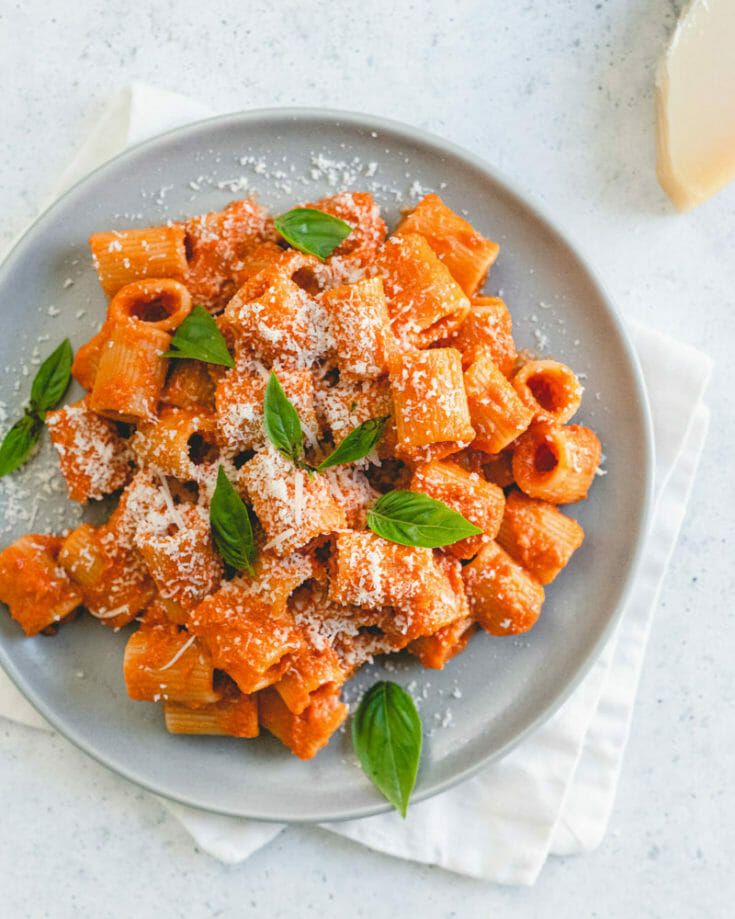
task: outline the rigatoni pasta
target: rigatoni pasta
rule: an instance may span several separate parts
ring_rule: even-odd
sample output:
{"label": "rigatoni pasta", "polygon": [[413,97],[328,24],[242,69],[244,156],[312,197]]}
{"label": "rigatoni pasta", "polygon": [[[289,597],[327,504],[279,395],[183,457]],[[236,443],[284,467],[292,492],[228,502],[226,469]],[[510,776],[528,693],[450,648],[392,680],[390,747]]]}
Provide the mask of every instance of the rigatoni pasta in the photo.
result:
{"label": "rigatoni pasta", "polygon": [[298,283],[299,274],[318,269],[319,263],[315,258],[293,251],[285,254],[244,284],[229,302],[224,312],[224,321],[234,338],[237,355],[250,355],[269,366],[275,363],[282,368],[304,369],[312,365],[331,343],[325,308]]}
{"label": "rigatoni pasta", "polygon": [[582,388],[574,372],[568,367],[560,362],[549,360],[532,360],[524,363],[513,376],[512,385],[525,405],[533,411],[533,420],[566,423],[571,419],[581,404]]}
{"label": "rigatoni pasta", "polygon": [[11,614],[27,635],[32,636],[60,622],[80,606],[82,601],[81,592],[57,563],[62,541],[59,537],[35,534],[22,537],[0,553],[0,596],[7,605]]}
{"label": "rigatoni pasta", "polygon": [[272,235],[266,211],[252,197],[231,203],[221,211],[211,212],[191,218],[183,223],[184,241],[187,257],[187,262],[182,279],[197,302],[213,312],[219,311],[237,289],[245,261],[257,245]]}
{"label": "rigatoni pasta", "polygon": [[298,209],[299,219],[337,220],[339,233],[325,251],[323,239],[294,241],[291,228],[251,198],[167,226],[97,233],[90,238],[94,264],[109,302],[100,331],[78,350],[71,372],[88,394],[45,416],[71,500],[87,506],[103,499],[118,502],[105,523],[84,520],[62,536],[28,534],[0,552],[0,599],[28,635],[51,631],[80,609],[115,631],[138,623],[127,642],[122,668],[130,698],[159,704],[170,733],[257,738],[262,727],[304,760],[315,755],[347,719],[342,686],[374,656],[406,651],[425,668],[442,669],[482,631],[500,637],[528,632],[541,613],[545,586],[558,578],[584,540],[582,526],[556,506],[585,498],[601,461],[601,444],[589,427],[568,423],[580,407],[582,387],[570,366],[517,349],[506,302],[479,291],[499,248],[433,193],[424,197],[389,236],[378,205],[368,192],[339,192]]}
{"label": "rigatoni pasta", "polygon": [[470,612],[484,629],[494,635],[504,635],[519,634],[530,630],[538,619],[544,599],[544,592],[542,587],[529,572],[516,562],[496,542],[492,541],[483,547],[476,557],[463,569],[463,576]]}
{"label": "rigatoni pasta", "polygon": [[348,666],[340,658],[335,649],[327,645],[320,648],[315,646],[305,638],[303,649],[292,655],[289,668],[274,687],[290,711],[299,716],[311,704],[312,696],[319,688],[328,684],[341,687],[348,675]]}
{"label": "rigatoni pasta", "polygon": [[82,602],[87,611],[105,625],[114,629],[123,628],[148,607],[156,595],[156,589],[148,568],[130,540],[118,525],[119,518],[114,514],[107,523],[96,528],[86,522],[71,531],[64,539],[59,552],[58,562],[81,592]]}
{"label": "rigatoni pasta", "polygon": [[568,563],[572,555],[581,545],[584,539],[584,531],[576,521],[561,512],[551,503],[532,498],[513,488],[508,494],[502,519],[497,536],[497,542],[504,549],[543,585],[551,583]]}
{"label": "rigatoni pasta", "polygon": [[108,296],[114,295],[123,287],[133,282],[146,278],[163,279],[182,279],[187,269],[187,264],[184,227],[179,224],[165,226],[95,233],[89,239],[93,262],[103,289]]}
{"label": "rigatoni pasta", "polygon": [[382,279],[387,301],[391,327],[398,340],[419,348],[425,348],[450,335],[461,326],[470,310],[470,303],[462,289],[423,236],[413,233],[406,233],[401,236],[390,237],[378,253],[372,270]]}
{"label": "rigatoni pasta", "polygon": [[419,464],[415,468],[411,484],[411,489],[442,501],[459,512],[468,520],[481,529],[482,533],[459,541],[447,547],[447,551],[461,559],[473,558],[485,542],[495,537],[500,527],[505,505],[505,498],[501,488],[487,481],[478,472],[470,472],[450,461],[446,460]]}
{"label": "rigatoni pasta", "polygon": [[512,386],[500,371],[488,353],[481,353],[464,373],[464,385],[472,424],[476,432],[474,446],[490,454],[498,454],[520,436],[528,427],[533,417],[533,410],[524,404]]}
{"label": "rigatoni pasta", "polygon": [[279,556],[289,555],[293,550],[304,548],[315,538],[328,535],[346,527],[346,519],[329,486],[323,477],[309,475],[305,470],[293,467],[276,451],[269,447],[258,453],[240,469],[237,480],[248,497],[265,531],[267,539],[266,546]]}
{"label": "rigatoni pasta", "polygon": [[107,322],[111,324],[128,320],[137,320],[164,331],[174,331],[192,311],[192,299],[188,289],[182,284],[174,280],[152,279],[131,283],[120,289],[109,303],[107,313]]}
{"label": "rigatoni pasta", "polygon": [[332,684],[327,684],[313,693],[309,706],[297,715],[291,711],[278,693],[273,689],[268,689],[258,695],[258,710],[261,724],[301,759],[310,759],[323,747],[328,743],[330,738],[346,719],[348,712],[347,706],[339,699],[339,688]]}
{"label": "rigatoni pasta", "polygon": [[218,701],[223,694],[215,688],[214,681],[215,676],[210,653],[196,638],[169,622],[156,622],[150,625],[145,622],[128,640],[125,650],[123,669],[127,690],[131,698],[143,701],[169,700],[195,706],[205,705]]}
{"label": "rigatoni pasta", "polygon": [[576,425],[563,426],[544,422],[537,422],[519,440],[513,454],[513,471],[515,482],[529,496],[560,504],[574,503],[586,497],[601,461],[601,445],[595,434],[587,427]]}
{"label": "rigatoni pasta", "polygon": [[88,403],[90,408],[97,413],[116,421],[135,423],[155,417],[167,370],[167,363],[163,356],[172,341],[169,333],[155,326],[133,319],[113,324],[100,354]]}
{"label": "rigatoni pasta", "polygon": [[336,363],[341,375],[358,379],[378,378],[388,372],[390,356],[395,348],[394,337],[390,326],[382,281],[378,278],[371,278],[327,290],[321,295],[320,299],[325,308],[334,345]]}
{"label": "rigatoni pasta", "polygon": [[407,651],[417,657],[425,668],[432,669],[443,669],[447,662],[463,651],[474,633],[478,628],[478,623],[471,615],[456,620],[433,633],[416,639],[407,646]]}
{"label": "rigatoni pasta", "polygon": [[208,515],[205,509],[198,504],[181,502],[177,507],[168,506],[165,477],[161,476],[161,500],[146,510],[136,528],[134,543],[162,597],[173,601],[189,611],[218,587],[222,578],[223,564],[214,547]]}
{"label": "rigatoni pasta", "polygon": [[462,373],[460,352],[452,348],[435,348],[422,351],[408,352],[396,357],[391,372],[391,389],[395,414],[397,439],[396,452],[410,460],[440,458],[458,452],[475,439]]}
{"label": "rigatoni pasta", "polygon": [[487,354],[505,377],[510,377],[517,360],[516,346],[512,334],[512,317],[507,305],[500,297],[476,296],[471,299],[471,309],[465,320],[450,340],[452,345],[460,350],[464,368],[469,367],[481,354]]}
{"label": "rigatoni pasta", "polygon": [[194,708],[184,702],[164,701],[164,711],[166,728],[171,734],[209,735],[223,735],[244,738],[253,738],[259,735],[258,709],[256,696],[243,694],[236,690],[232,692],[227,692],[220,700],[201,705]]}
{"label": "rigatoni pasta", "polygon": [[185,481],[196,481],[202,474],[206,476],[209,469],[219,457],[215,416],[206,412],[181,408],[166,408],[161,410],[156,420],[142,422],[130,440],[130,449],[136,457],[139,464],[155,470],[160,473]]}
{"label": "rigatoni pasta", "polygon": [[320,285],[334,286],[356,282],[364,272],[374,261],[376,254],[386,237],[387,229],[378,205],[370,193],[345,191],[324,198],[310,206],[346,222],[352,229],[349,235],[327,258],[325,264],[326,271],[318,272],[323,279]]}
{"label": "rigatoni pasta", "polygon": [[499,254],[498,244],[484,237],[473,228],[471,224],[451,209],[435,194],[427,194],[403,220],[396,231],[398,236],[410,233],[419,234],[425,238],[433,250],[444,263],[454,278],[468,296],[474,295],[484,282],[490,268]]}
{"label": "rigatoni pasta", "polygon": [[215,593],[207,597],[193,611],[189,621],[189,628],[210,650],[215,666],[224,671],[234,680],[243,693],[254,693],[277,682],[289,669],[292,654],[302,647],[302,637],[292,615],[286,610],[276,615],[273,604],[261,597],[254,596],[248,585],[232,581],[225,584]]}
{"label": "rigatoni pasta", "polygon": [[[264,448],[266,440],[263,425],[263,402],[268,376],[264,365],[258,361],[250,359],[241,359],[235,367],[225,372],[217,382],[215,390],[215,414],[220,441],[225,451],[231,454]],[[291,369],[279,371],[279,379],[286,394],[297,408],[307,439],[316,442],[318,424],[317,420],[315,384],[312,374],[307,370]]]}
{"label": "rigatoni pasta", "polygon": [[49,413],[45,416],[51,439],[57,453],[61,470],[68,487],[69,496],[72,500],[85,503],[92,499],[100,499],[124,486],[130,477],[132,469],[132,460],[127,442],[120,434],[114,423],[91,410],[87,400],[81,400]]}

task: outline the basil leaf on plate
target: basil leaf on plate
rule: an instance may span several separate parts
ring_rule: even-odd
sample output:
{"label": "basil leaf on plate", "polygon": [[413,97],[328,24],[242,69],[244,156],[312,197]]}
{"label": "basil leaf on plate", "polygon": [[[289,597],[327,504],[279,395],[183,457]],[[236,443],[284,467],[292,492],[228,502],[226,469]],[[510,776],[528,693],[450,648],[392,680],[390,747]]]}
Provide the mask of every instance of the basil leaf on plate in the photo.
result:
{"label": "basil leaf on plate", "polygon": [[367,456],[375,447],[383,436],[389,415],[374,419],[370,419],[360,424],[347,435],[334,450],[317,467],[318,471],[337,465],[354,462]]}
{"label": "basil leaf on plate", "polygon": [[171,349],[162,356],[169,358],[185,358],[194,359],[231,368],[235,366],[234,361],[228,350],[226,342],[213,317],[201,306],[196,306],[177,329],[171,342]]}
{"label": "basil leaf on plate", "polygon": [[40,437],[46,412],[51,409],[61,400],[70,382],[73,353],[69,339],[64,339],[61,343],[41,364],[32,383],[29,407],[23,416],[7,431],[0,447],[0,477],[7,475],[23,465],[29,457]]}
{"label": "basil leaf on plate", "polygon": [[219,466],[217,480],[210,506],[210,519],[216,546],[226,563],[238,571],[246,570],[252,575],[256,549],[252,527],[247,508],[227,476],[223,467]]}
{"label": "basil leaf on plate", "polygon": [[347,223],[316,208],[294,208],[275,219],[274,224],[281,236],[292,246],[302,252],[316,256],[323,261],[352,233],[352,227]]}
{"label": "basil leaf on plate", "polygon": [[38,441],[44,424],[38,416],[26,414],[9,429],[0,446],[0,477],[7,475],[17,469],[27,460]]}
{"label": "basil leaf on plate", "polygon": [[391,804],[405,817],[410,797],[415,786],[422,747],[422,725],[415,703],[409,694],[394,682],[382,681],[372,686],[363,697],[352,721],[352,740],[355,751],[367,776]]}
{"label": "basil leaf on plate", "polygon": [[41,364],[32,383],[30,402],[30,411],[41,416],[48,410],[52,408],[61,400],[70,382],[73,353],[69,339],[64,339],[60,345]]}
{"label": "basil leaf on plate", "polygon": [[301,423],[296,409],[283,390],[275,373],[271,372],[264,396],[264,426],[266,434],[275,448],[294,462],[298,464],[303,452],[303,433]]}
{"label": "basil leaf on plate", "polygon": [[367,512],[367,525],[374,532],[384,538],[402,545],[416,547],[437,548],[455,543],[462,539],[482,533],[482,530],[445,504],[422,493],[400,490],[395,490],[382,495]]}

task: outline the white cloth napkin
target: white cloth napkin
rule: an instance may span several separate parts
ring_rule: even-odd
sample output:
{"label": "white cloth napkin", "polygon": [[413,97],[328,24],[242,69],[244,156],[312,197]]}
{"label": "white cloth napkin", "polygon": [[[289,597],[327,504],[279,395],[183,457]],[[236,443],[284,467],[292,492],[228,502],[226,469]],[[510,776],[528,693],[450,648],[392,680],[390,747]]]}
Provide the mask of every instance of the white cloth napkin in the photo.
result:
{"label": "white cloth napkin", "polygon": [[[466,875],[508,884],[533,885],[548,855],[588,852],[602,841],[612,807],[653,612],[668,563],[678,536],[707,431],[709,414],[702,400],[712,366],[707,355],[658,333],[632,324],[628,327],[643,368],[654,420],[656,457],[656,504],[645,559],[619,627],[595,665],[561,710],[507,757],[461,785],[427,801],[412,806],[405,822],[395,812],[353,821],[324,825],[328,829],[391,855],[441,866]],[[60,181],[56,194],[127,146],[169,129],[214,113],[188,98],[141,84],[135,84],[116,95]],[[282,825],[218,816],[159,799],[181,822],[202,849],[226,863],[240,862],[284,830]],[[34,727],[51,729],[0,670],[0,715]]]}

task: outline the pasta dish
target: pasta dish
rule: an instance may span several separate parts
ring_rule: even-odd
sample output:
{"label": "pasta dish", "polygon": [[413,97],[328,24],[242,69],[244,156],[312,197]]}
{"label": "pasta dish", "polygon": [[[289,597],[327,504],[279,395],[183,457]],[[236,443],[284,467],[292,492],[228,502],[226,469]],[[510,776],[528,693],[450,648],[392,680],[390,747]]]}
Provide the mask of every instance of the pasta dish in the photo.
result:
{"label": "pasta dish", "polygon": [[[95,233],[90,240],[92,259],[108,304],[102,328],[72,356],[67,342],[40,368],[26,413],[3,443],[3,475],[25,460],[41,431],[47,427],[72,502],[110,501],[111,514],[101,526],[85,522],[65,534],[27,534],[0,552],[0,598],[27,635],[50,634],[80,614],[114,630],[131,627],[122,665],[130,698],[160,705],[169,732],[253,738],[265,729],[303,760],[313,757],[348,718],[341,689],[362,665],[376,656],[407,651],[426,668],[443,668],[481,630],[499,638],[528,632],[541,614],[545,586],[555,580],[584,539],[582,527],[558,507],[585,499],[601,461],[601,444],[592,430],[573,421],[582,399],[581,383],[568,365],[516,350],[510,313],[503,299],[480,292],[500,249],[433,193],[423,197],[390,234],[369,193],[342,192],[272,218],[255,199],[235,200],[222,210],[157,227]],[[59,407],[70,373],[85,392],[82,398]]]}

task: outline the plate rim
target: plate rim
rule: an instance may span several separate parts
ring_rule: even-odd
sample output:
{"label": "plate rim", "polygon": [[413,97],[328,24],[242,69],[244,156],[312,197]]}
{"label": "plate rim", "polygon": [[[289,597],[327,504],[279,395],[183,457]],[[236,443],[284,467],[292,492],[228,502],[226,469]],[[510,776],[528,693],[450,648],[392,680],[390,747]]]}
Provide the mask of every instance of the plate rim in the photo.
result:
{"label": "plate rim", "polygon": [[[452,775],[414,793],[411,804],[427,800],[467,780],[492,763],[501,760],[537,730],[559,710],[587,675],[621,619],[643,561],[643,552],[651,526],[654,492],[655,457],[651,409],[639,359],[623,321],[596,269],[577,241],[537,198],[484,158],[437,134],[391,118],[356,111],[320,107],[276,106],[227,113],[193,121],[129,146],[76,181],[38,215],[16,238],[0,262],[0,282],[13,270],[13,262],[30,237],[81,187],[100,177],[123,159],[132,158],[174,138],[182,140],[209,127],[246,124],[256,121],[278,120],[328,122],[333,126],[347,125],[367,131],[388,131],[406,141],[430,148],[439,156],[450,157],[484,174],[505,193],[516,199],[549,233],[560,241],[583,269],[601,302],[622,346],[631,371],[644,433],[640,467],[644,475],[643,503],[631,549],[630,562],[613,610],[600,634],[569,680],[511,740]],[[142,788],[167,800],[205,812],[266,822],[311,823],[357,819],[391,811],[391,805],[376,798],[375,804],[338,810],[333,813],[251,815],[234,809],[215,808],[191,796],[179,795],[135,773],[134,769],[110,761],[52,711],[11,660],[4,643],[0,642],[0,665],[23,696],[55,730],[84,753],[114,773]]]}

